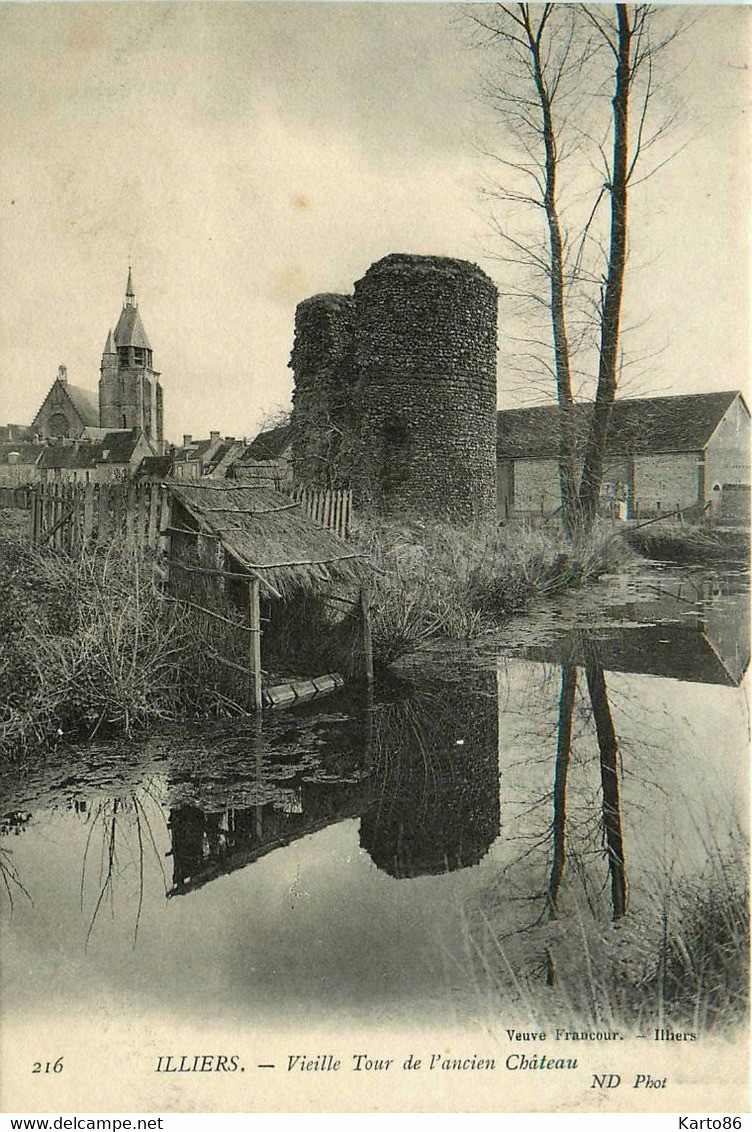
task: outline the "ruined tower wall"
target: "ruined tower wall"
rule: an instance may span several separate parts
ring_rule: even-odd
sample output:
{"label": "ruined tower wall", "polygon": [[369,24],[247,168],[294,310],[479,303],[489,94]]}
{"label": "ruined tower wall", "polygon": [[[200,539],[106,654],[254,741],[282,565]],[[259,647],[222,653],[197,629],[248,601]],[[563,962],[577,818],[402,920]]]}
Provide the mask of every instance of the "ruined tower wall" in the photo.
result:
{"label": "ruined tower wall", "polygon": [[360,451],[352,479],[357,501],[381,513],[414,513],[463,521],[491,518],[495,516],[496,472],[496,360],[497,292],[493,282],[474,264],[454,259],[394,254],[375,263],[355,285],[354,312],[354,360],[358,378],[358,410],[360,414]]}
{"label": "ruined tower wall", "polygon": [[337,487],[349,482],[351,440],[357,425],[353,418],[352,322],[353,302],[351,296],[336,294],[319,294],[301,302],[296,309],[294,345],[289,363],[295,377],[292,418],[293,448],[293,476],[296,484],[318,487]]}

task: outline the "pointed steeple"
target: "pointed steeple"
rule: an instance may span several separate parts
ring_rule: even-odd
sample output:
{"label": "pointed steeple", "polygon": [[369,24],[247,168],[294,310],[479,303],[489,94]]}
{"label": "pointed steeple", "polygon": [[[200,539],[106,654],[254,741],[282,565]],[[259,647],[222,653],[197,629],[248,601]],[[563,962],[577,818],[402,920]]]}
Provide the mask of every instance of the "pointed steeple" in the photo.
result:
{"label": "pointed steeple", "polygon": [[109,329],[108,334],[103,352],[106,355],[115,354],[116,350],[112,328]]}
{"label": "pointed steeple", "polygon": [[[114,344],[116,349],[123,347],[135,347],[150,350],[150,344],[141,320],[134,292],[132,277],[132,269],[129,263],[125,300],[121,314],[114,331]],[[147,364],[151,364],[150,358]]]}
{"label": "pointed steeple", "polygon": [[136,305],[132,281],[132,269],[129,263],[128,276],[126,290],[125,307],[135,307]]}

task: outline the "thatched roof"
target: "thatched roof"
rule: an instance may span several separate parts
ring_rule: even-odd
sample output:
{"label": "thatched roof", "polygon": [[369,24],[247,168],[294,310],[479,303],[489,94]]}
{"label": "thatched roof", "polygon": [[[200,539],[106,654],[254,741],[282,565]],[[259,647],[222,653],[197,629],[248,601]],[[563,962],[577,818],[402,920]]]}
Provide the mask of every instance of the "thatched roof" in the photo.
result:
{"label": "thatched roof", "polygon": [[331,587],[332,583],[346,584],[358,581],[367,565],[366,555],[312,521],[297,502],[265,485],[218,481],[210,485],[204,482],[170,485],[171,494],[186,510],[200,529],[216,535],[242,572],[259,574],[280,592],[288,594],[296,590],[314,592]]}

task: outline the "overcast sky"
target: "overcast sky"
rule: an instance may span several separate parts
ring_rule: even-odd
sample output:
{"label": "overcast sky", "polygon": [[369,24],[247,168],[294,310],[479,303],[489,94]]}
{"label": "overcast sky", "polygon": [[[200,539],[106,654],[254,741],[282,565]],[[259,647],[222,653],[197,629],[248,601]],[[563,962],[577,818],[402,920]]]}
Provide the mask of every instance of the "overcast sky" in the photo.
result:
{"label": "overcast sky", "polygon": [[[266,409],[289,400],[293,380],[288,365],[296,303],[318,291],[348,291],[373,260],[394,251],[457,256],[475,261],[503,284],[503,265],[484,256],[493,247],[478,190],[484,170],[474,143],[484,113],[475,99],[482,54],[472,50],[456,5],[247,3],[1,4],[0,14],[0,422],[29,423],[63,361],[72,381],[96,391],[102,347],[122,305],[130,256],[138,302],[164,385],[167,435],[253,434]],[[747,388],[749,320],[750,8],[726,5],[695,11],[696,21],[677,50],[674,69],[685,109],[677,140],[686,148],[632,196],[632,263],[626,321],[640,324],[634,348],[661,350],[641,380],[644,393]],[[501,365],[498,403],[510,406],[521,396]],[[499,342],[520,327],[502,306]]]}

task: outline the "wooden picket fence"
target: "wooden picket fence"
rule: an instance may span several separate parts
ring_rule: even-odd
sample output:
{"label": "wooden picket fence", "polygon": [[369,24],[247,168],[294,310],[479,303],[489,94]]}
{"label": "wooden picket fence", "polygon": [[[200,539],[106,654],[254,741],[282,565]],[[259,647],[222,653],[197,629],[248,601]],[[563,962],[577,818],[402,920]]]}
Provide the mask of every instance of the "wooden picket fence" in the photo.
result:
{"label": "wooden picket fence", "polygon": [[26,484],[2,484],[0,487],[0,508],[4,508],[26,510],[29,508],[33,490],[33,486]]}
{"label": "wooden picket fence", "polygon": [[163,484],[131,481],[81,484],[72,482],[45,483],[32,488],[29,514],[29,531],[32,544],[49,546],[76,554],[85,543],[107,544],[120,538],[138,549],[162,550],[162,529],[168,525],[169,505],[168,490]]}
{"label": "wooden picket fence", "polygon": [[343,539],[347,539],[350,534],[352,519],[352,489],[329,490],[298,487],[292,491],[292,498],[301,503],[303,510],[313,521],[336,534]]}
{"label": "wooden picket fence", "polygon": [[[140,482],[131,480],[96,483],[57,482],[37,484],[28,489],[29,531],[32,544],[46,545],[75,554],[85,543],[107,543],[119,538],[140,549],[162,550],[163,529],[169,525],[169,488],[163,483]],[[313,521],[344,539],[349,538],[352,516],[352,493],[348,488],[335,491],[299,488],[293,492],[293,497]]]}

